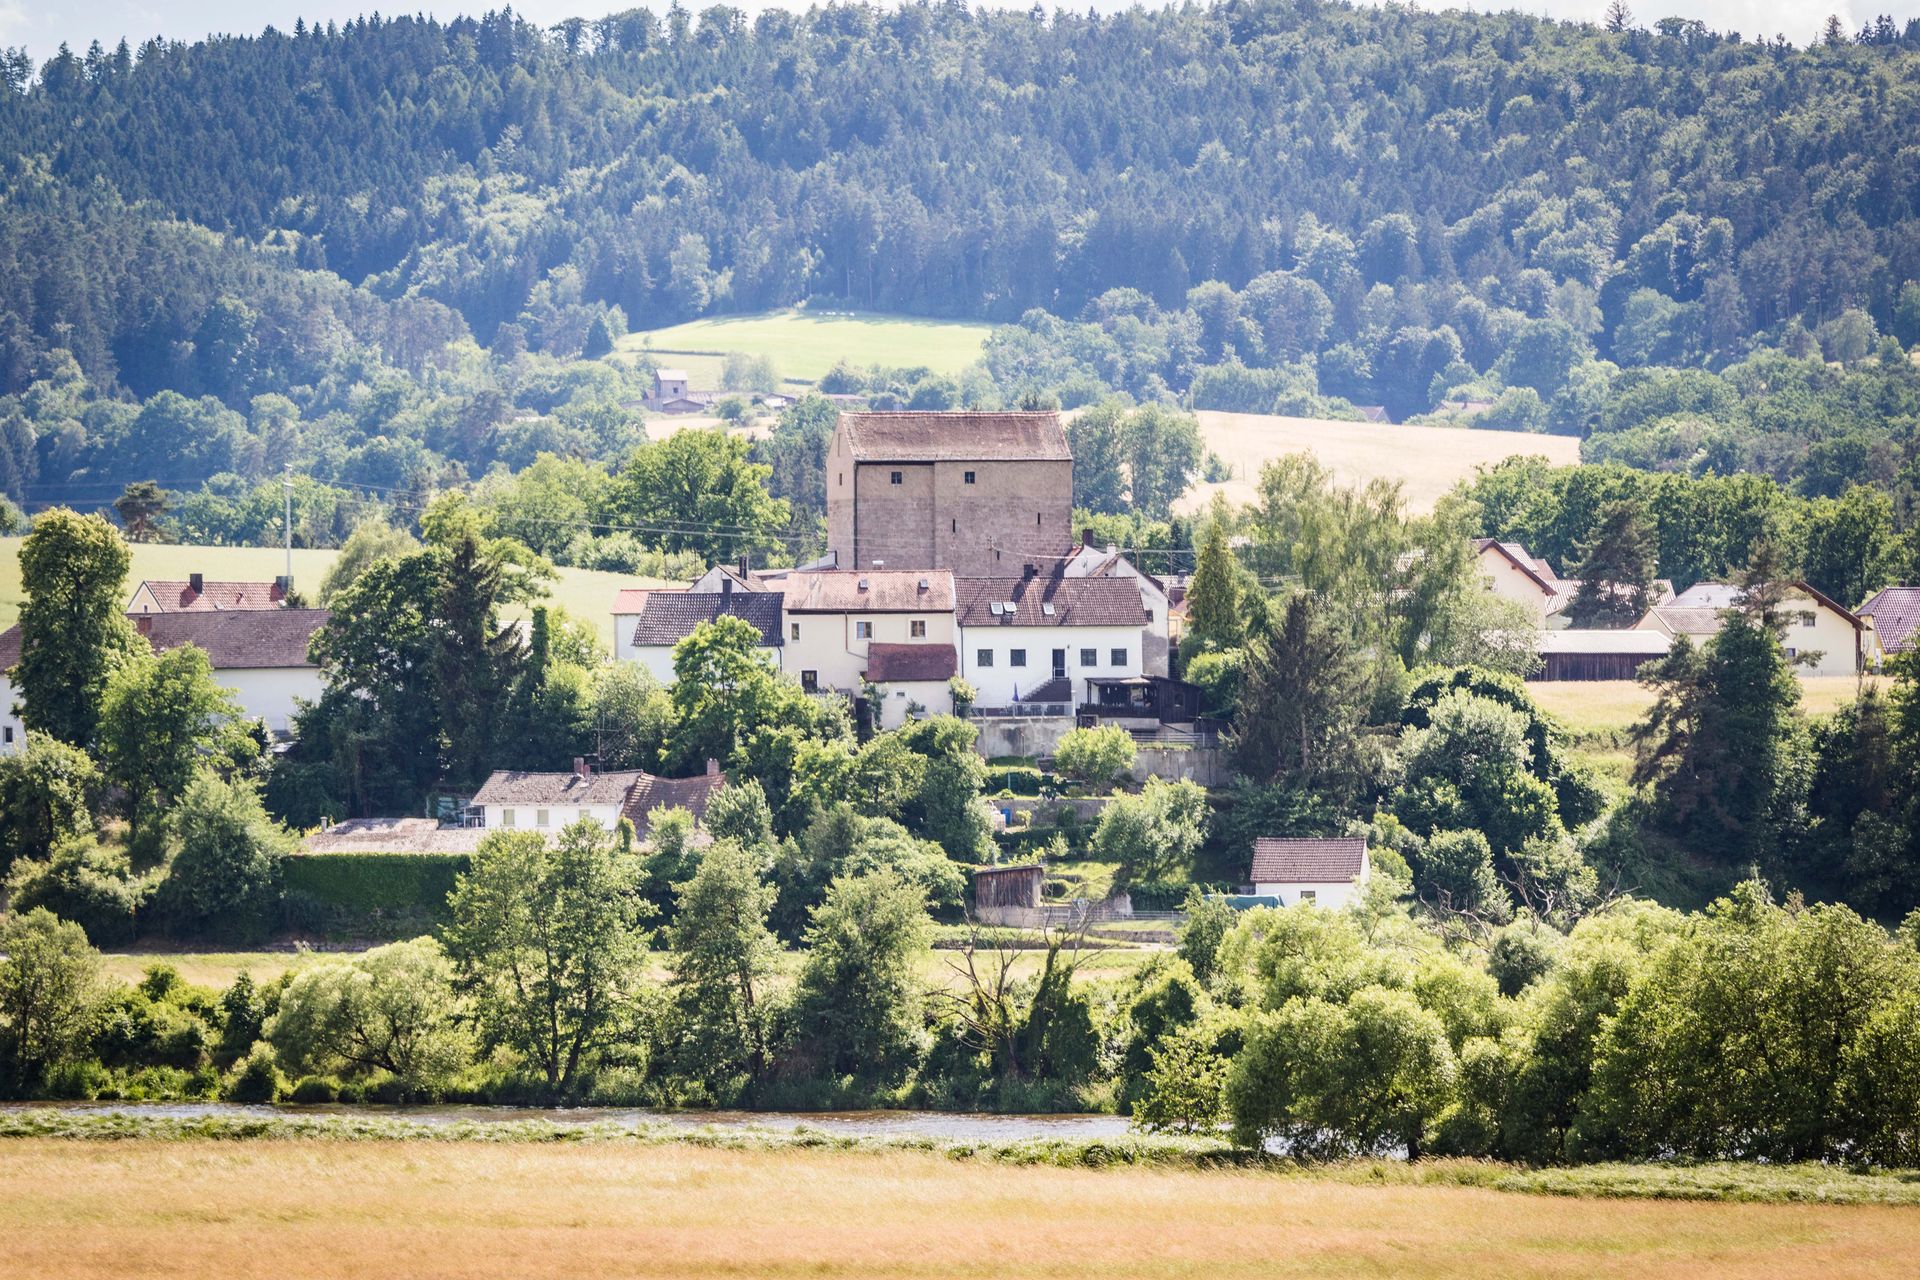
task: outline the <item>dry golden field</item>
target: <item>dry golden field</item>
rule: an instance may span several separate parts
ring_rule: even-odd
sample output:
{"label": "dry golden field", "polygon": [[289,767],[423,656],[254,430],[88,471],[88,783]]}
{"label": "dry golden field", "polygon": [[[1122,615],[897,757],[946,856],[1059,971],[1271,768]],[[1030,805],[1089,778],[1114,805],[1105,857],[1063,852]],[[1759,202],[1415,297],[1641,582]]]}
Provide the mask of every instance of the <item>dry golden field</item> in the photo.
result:
{"label": "dry golden field", "polygon": [[675,1145],[276,1141],[80,1142],[23,1138],[0,1144],[0,1277],[182,1277],[701,1277],[1051,1277],[1242,1276],[1551,1277],[1910,1276],[1920,1241],[1920,1211],[1884,1208],[1557,1198],[1438,1186],[1367,1186],[1262,1173],[1012,1167],[925,1154],[727,1151]]}
{"label": "dry golden field", "polygon": [[1252,501],[1261,466],[1285,453],[1312,452],[1343,484],[1358,485],[1378,476],[1401,481],[1411,509],[1426,512],[1460,480],[1471,478],[1477,468],[1513,456],[1540,455],[1559,465],[1579,462],[1577,438],[1520,432],[1349,422],[1278,416],[1203,411],[1197,414],[1207,447],[1231,467],[1233,478],[1220,484],[1196,484],[1176,505],[1183,513],[1204,508],[1218,491],[1235,504]]}
{"label": "dry golden field", "polygon": [[[1602,733],[1626,730],[1643,717],[1654,698],[1647,688],[1634,681],[1535,681],[1527,686],[1537,704],[1577,733]],[[1802,711],[1811,714],[1827,714],[1857,696],[1862,682],[1850,677],[1810,677],[1800,681]],[[1877,682],[1879,677],[1869,677],[1869,682]]]}

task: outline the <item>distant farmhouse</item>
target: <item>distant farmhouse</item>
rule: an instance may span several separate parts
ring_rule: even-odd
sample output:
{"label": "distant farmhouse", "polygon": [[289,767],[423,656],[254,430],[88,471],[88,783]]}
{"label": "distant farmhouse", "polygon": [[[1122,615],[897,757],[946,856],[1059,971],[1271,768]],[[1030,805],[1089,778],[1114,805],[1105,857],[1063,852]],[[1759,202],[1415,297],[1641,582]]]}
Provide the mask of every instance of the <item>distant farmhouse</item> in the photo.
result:
{"label": "distant farmhouse", "polygon": [[1350,906],[1370,877],[1370,860],[1364,838],[1284,838],[1262,837],[1255,840],[1250,871],[1251,890],[1255,896],[1276,898],[1283,907],[1307,904],[1331,908]]}
{"label": "distant farmhouse", "polygon": [[948,569],[958,578],[1018,574],[1023,564],[1068,553],[1072,543],[1072,458],[1059,414],[1052,412],[843,412],[829,444],[827,463],[828,544],[839,568]]}
{"label": "distant farmhouse", "polygon": [[[1795,582],[1786,587],[1782,609],[1787,621],[1782,643],[1788,658],[1796,661],[1794,673],[1805,676],[1852,676],[1864,669],[1866,657],[1866,631],[1862,619],[1806,582]],[[1699,644],[1717,634],[1724,627],[1727,613],[1741,603],[1742,591],[1729,583],[1695,583],[1668,605],[1653,608],[1638,625],[1641,630],[1658,632],[1677,639],[1684,636]]]}

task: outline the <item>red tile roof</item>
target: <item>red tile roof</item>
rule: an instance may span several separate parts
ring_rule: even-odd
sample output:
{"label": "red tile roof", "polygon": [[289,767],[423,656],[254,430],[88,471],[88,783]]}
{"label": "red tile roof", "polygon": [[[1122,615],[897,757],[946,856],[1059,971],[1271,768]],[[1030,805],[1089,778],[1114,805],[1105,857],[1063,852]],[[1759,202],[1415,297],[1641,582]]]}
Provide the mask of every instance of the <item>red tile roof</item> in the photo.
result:
{"label": "red tile roof", "polygon": [[784,593],[785,610],[792,612],[953,612],[955,597],[954,577],[949,570],[826,570],[790,573],[779,585]]}
{"label": "red tile roof", "polygon": [[[962,627],[1007,626],[1090,626],[1145,627],[1148,621],[1137,583],[1125,578],[1068,578],[1056,575],[1031,578],[964,578],[956,580],[958,620]],[[1014,604],[1014,612],[994,611],[993,605]]]}
{"label": "red tile roof", "polygon": [[203,581],[199,590],[195,591],[190,580],[146,580],[140,585],[152,594],[161,612],[276,609],[284,606],[286,595],[279,582]]}
{"label": "red tile roof", "polygon": [[269,609],[136,615],[131,621],[157,652],[193,643],[206,651],[215,670],[311,667],[308,652],[313,635],[326,624],[330,615],[327,609]]}
{"label": "red tile roof", "polygon": [[862,462],[1001,460],[1071,460],[1071,454],[1058,412],[845,412],[840,419],[855,459]]}
{"label": "red tile roof", "polygon": [[942,681],[951,678],[957,672],[957,653],[951,644],[920,644],[875,642],[869,645],[866,679],[876,684],[893,682]]}
{"label": "red tile roof", "polygon": [[1282,838],[1260,837],[1254,843],[1250,880],[1254,883],[1346,884],[1357,880],[1361,874],[1366,854],[1366,841],[1362,838]]}

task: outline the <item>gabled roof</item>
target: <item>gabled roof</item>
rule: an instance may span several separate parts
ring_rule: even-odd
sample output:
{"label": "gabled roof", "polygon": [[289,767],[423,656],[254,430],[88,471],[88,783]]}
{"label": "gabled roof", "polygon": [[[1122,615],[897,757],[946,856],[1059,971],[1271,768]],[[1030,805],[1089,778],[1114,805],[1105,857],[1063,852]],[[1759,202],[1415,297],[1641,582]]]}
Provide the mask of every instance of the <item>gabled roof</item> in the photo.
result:
{"label": "gabled roof", "polygon": [[1569,628],[1539,632],[1539,651],[1543,654],[1621,654],[1658,656],[1671,650],[1671,638],[1667,633],[1654,629],[1584,629]]}
{"label": "gabled roof", "polygon": [[22,645],[21,628],[16,624],[0,632],[0,676],[17,663],[21,655]]}
{"label": "gabled roof", "polygon": [[957,673],[957,656],[955,648],[949,644],[923,644],[874,642],[869,645],[865,678],[876,684],[894,682],[943,681]]}
{"label": "gabled roof", "polygon": [[726,784],[725,774],[710,765],[708,773],[680,779],[661,778],[642,771],[618,771],[598,773],[495,771],[472,799],[472,804],[570,808],[618,806],[622,815],[633,822],[638,833],[644,835],[649,828],[648,815],[658,808],[684,807],[698,820],[702,819],[713,792]]}
{"label": "gabled roof", "polygon": [[1553,596],[1557,593],[1556,577],[1546,562],[1530,555],[1521,544],[1500,541],[1492,538],[1475,539],[1475,549],[1478,554],[1492,549],[1509,561],[1525,575],[1537,584],[1546,595]]}
{"label": "gabled roof", "polygon": [[784,594],[784,604],[787,612],[952,612],[955,606],[955,585],[951,570],[829,570],[791,573],[779,585]]}
{"label": "gabled roof", "polygon": [[284,606],[287,594],[278,581],[202,581],[197,591],[190,580],[145,580],[135,589],[134,598],[144,589],[152,595],[157,611],[164,612],[276,609]]}
{"label": "gabled roof", "polygon": [[[1871,618],[1882,648],[1889,652],[1904,652],[1913,647],[1916,628],[1920,630],[1920,587],[1897,586],[1882,589],[1863,604],[1857,612],[1862,616]],[[4,655],[0,653],[0,662],[4,662]]]}
{"label": "gabled roof", "polygon": [[1648,616],[1672,635],[1709,636],[1717,634],[1724,624],[1723,609],[1717,608],[1672,605],[1655,607]]}
{"label": "gabled roof", "polygon": [[194,643],[206,651],[215,670],[313,667],[307,653],[314,634],[326,624],[331,614],[325,609],[270,609],[137,615],[132,619],[137,631],[159,652]]}
{"label": "gabled roof", "polygon": [[662,380],[680,381],[684,382],[689,380],[689,375],[685,370],[674,368],[655,368],[655,379]]}
{"label": "gabled roof", "polygon": [[1072,457],[1058,412],[844,412],[839,419],[855,461],[871,462],[1034,460],[1070,461]]}
{"label": "gabled roof", "polygon": [[[1738,606],[1745,594],[1737,586],[1721,583],[1699,582],[1678,595],[1668,607],[1693,610],[1709,610],[1717,613]],[[1838,615],[1859,631],[1863,625],[1859,616],[1803,579],[1785,584],[1787,589],[1809,597],[1818,605]],[[1718,631],[1717,625],[1710,630]]]}
{"label": "gabled roof", "polygon": [[616,616],[629,616],[638,614],[647,599],[656,590],[651,588],[621,588],[616,591],[612,612]]}
{"label": "gabled roof", "polygon": [[649,815],[658,808],[680,808],[689,811],[697,822],[703,821],[712,793],[726,785],[726,775],[709,765],[709,772],[686,778],[670,779],[642,773],[631,790],[621,812],[634,824],[638,834],[645,835],[650,827]]}
{"label": "gabled roof", "polygon": [[730,593],[671,591],[650,591],[637,609],[632,641],[635,646],[670,646],[690,635],[698,625],[724,615],[743,618],[761,632],[760,646],[779,646],[783,596],[773,592],[747,592],[736,590]]}
{"label": "gabled roof", "polygon": [[[1038,627],[1082,626],[1145,627],[1148,621],[1137,582],[1117,577],[1066,577],[1057,575],[1028,578],[962,578],[955,581],[958,622],[963,627],[1008,626]],[[1011,613],[1004,608],[1009,603],[1015,606]]]}
{"label": "gabled roof", "polygon": [[1250,879],[1254,883],[1346,884],[1357,880],[1363,873],[1366,856],[1366,841],[1362,838],[1282,838],[1263,837],[1255,839]]}

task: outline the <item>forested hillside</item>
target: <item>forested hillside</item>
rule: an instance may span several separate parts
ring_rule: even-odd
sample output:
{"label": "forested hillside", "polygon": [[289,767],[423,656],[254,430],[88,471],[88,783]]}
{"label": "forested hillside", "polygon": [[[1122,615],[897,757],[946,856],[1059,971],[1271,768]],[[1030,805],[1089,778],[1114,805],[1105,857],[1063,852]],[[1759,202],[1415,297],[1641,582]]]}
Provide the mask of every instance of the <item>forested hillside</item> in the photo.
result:
{"label": "forested hillside", "polygon": [[[1510,14],[1434,14],[1303,0],[1095,16],[926,5],[623,15],[540,30],[502,11],[476,20],[374,19],[238,38],[0,59],[0,396],[0,487],[103,485],[139,468],[83,411],[49,419],[30,394],[71,352],[91,396],[125,401],[171,390],[250,414],[253,396],[286,394],[309,429],[278,452],[252,420],[238,456],[185,461],[190,479],[280,458],[342,482],[356,474],[343,457],[383,438],[385,483],[499,460],[482,439],[514,410],[552,411],[517,394],[512,364],[524,351],[564,359],[623,329],[821,298],[910,313],[1002,319],[972,399],[1048,392],[1082,403],[1108,389],[1220,408],[1342,413],[1341,400],[1482,423],[1618,436],[1603,454],[1644,466],[1754,467],[1796,481],[1816,440],[1868,437],[1854,453],[1902,444],[1917,407],[1909,370],[1885,363],[1884,337],[1920,341],[1920,28],[1883,21],[1804,50],[1674,20],[1613,31]],[[1808,387],[1784,411],[1751,405],[1758,382],[1639,374],[1636,370],[1735,368],[1759,348],[1785,352]],[[371,432],[351,389],[386,382],[396,402]],[[394,423],[413,409],[460,419],[459,441]],[[1638,415],[1613,406],[1642,387]]]}

